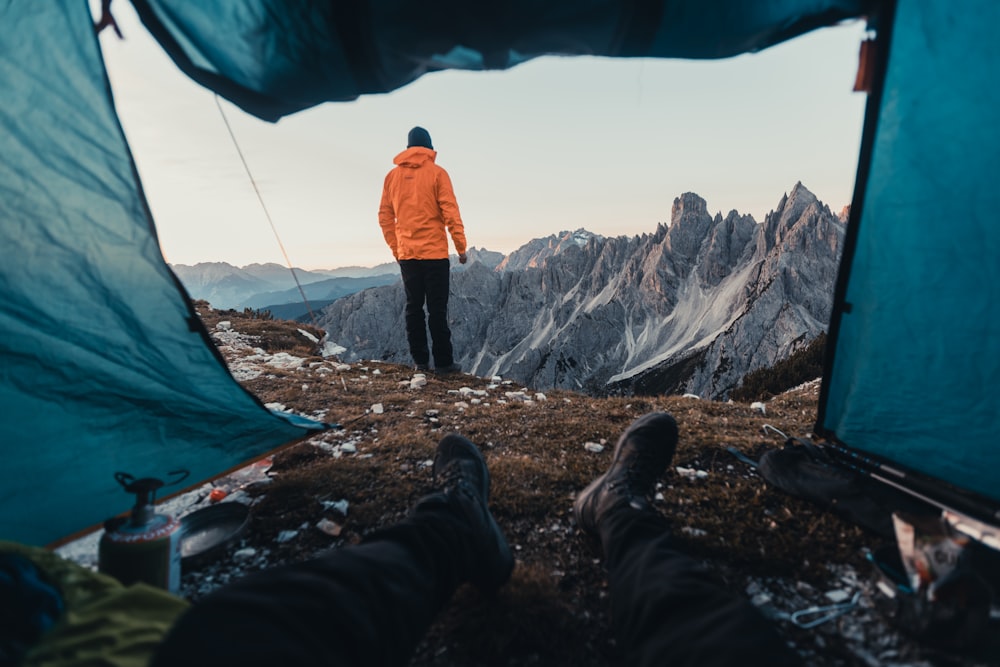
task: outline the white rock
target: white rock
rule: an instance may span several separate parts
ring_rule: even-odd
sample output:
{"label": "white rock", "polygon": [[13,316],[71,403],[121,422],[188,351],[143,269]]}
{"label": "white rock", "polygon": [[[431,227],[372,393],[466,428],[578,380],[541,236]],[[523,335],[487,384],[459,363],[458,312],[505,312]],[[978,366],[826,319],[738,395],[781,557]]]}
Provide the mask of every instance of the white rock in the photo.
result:
{"label": "white rock", "polygon": [[764,403],[759,401],[751,403],[750,409],[753,410],[758,411],[762,414],[766,414],[766,407]]}
{"label": "white rock", "polygon": [[348,350],[346,348],[330,341],[328,341],[323,344],[320,354],[325,358],[339,355]]}
{"label": "white rock", "polygon": [[498,375],[493,375],[495,376],[492,376],[490,382],[498,384],[502,382],[502,377]]}
{"label": "white rock", "polygon": [[337,537],[341,534],[342,526],[335,522],[325,518],[323,518],[316,524],[316,528],[328,535],[333,537]]}
{"label": "white rock", "polygon": [[221,321],[217,323],[216,328],[218,330],[224,331],[228,331],[232,330],[232,326],[231,321]]}
{"label": "white rock", "polygon": [[469,407],[469,403],[468,403],[464,401],[459,401],[455,403],[455,407],[458,409],[463,410]]}
{"label": "white rock", "polygon": [[700,400],[701,398],[700,396],[695,394],[689,393],[685,393],[682,397],[692,399],[696,399]]}
{"label": "white rock", "polygon": [[233,555],[233,561],[242,561],[247,560],[251,558],[257,554],[256,549],[251,547],[248,547],[237,550]]}
{"label": "white rock", "polygon": [[481,399],[477,398],[471,398],[469,402],[473,405],[478,405],[482,403]]}
{"label": "white rock", "polygon": [[851,596],[849,592],[841,589],[827,591],[824,595],[833,603],[840,603],[848,600]]}
{"label": "white rock", "polygon": [[301,367],[305,360],[285,352],[279,352],[271,356],[271,357],[266,363],[270,366],[286,369],[292,369]]}
{"label": "white rock", "polygon": [[603,452],[604,448],[601,444],[593,442],[588,441],[583,444],[583,446],[586,450],[594,453],[598,453]]}
{"label": "white rock", "polygon": [[675,467],[675,469],[678,474],[690,480],[705,479],[710,475],[707,471],[679,466]]}
{"label": "white rock", "polygon": [[376,403],[371,406],[371,411],[375,414],[384,414],[384,407],[382,403]]}
{"label": "white rock", "polygon": [[534,398],[535,401],[539,402],[543,402],[547,400],[546,394],[538,392],[540,393],[535,393]]}
{"label": "white rock", "polygon": [[276,539],[277,543],[285,543],[290,541],[296,538],[299,532],[298,530],[284,530],[279,533]]}
{"label": "white rock", "polygon": [[345,443],[340,446],[341,451],[345,453],[356,453],[357,449],[356,445],[353,443]]}
{"label": "white rock", "polygon": [[319,343],[319,339],[310,333],[302,329],[297,329],[298,333],[305,337],[309,340],[314,343]]}
{"label": "white rock", "polygon": [[336,511],[346,516],[349,508],[349,502],[345,499],[334,501],[320,501],[325,510],[331,510]]}
{"label": "white rock", "polygon": [[348,364],[339,364],[335,367],[337,371],[343,372],[350,371],[352,367]]}
{"label": "white rock", "polygon": [[417,389],[423,387],[427,385],[427,381],[425,376],[419,375],[411,378],[409,385],[411,389]]}

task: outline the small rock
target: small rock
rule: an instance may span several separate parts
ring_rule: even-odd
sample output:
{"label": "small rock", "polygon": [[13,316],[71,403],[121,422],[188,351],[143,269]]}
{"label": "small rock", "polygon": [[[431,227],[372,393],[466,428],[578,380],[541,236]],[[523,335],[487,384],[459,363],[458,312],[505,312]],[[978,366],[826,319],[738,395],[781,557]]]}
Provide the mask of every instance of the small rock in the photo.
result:
{"label": "small rock", "polygon": [[845,601],[851,597],[850,593],[842,589],[834,589],[836,590],[827,591],[824,595],[833,603],[840,603]]}
{"label": "small rock", "polygon": [[345,499],[334,501],[322,501],[321,503],[325,510],[333,510],[345,516],[347,515],[349,507],[349,502]]}
{"label": "small rock", "polygon": [[598,453],[602,452],[604,448],[601,444],[593,442],[588,441],[583,444],[583,447],[588,451],[594,453]]}
{"label": "small rock", "polygon": [[762,414],[766,414],[766,407],[764,403],[760,401],[751,403],[750,409],[760,412]]}
{"label": "small rock", "polygon": [[547,401],[547,399],[546,394],[538,392],[540,393],[535,393],[534,398],[534,400],[538,402],[542,402]]}
{"label": "small rock", "polygon": [[224,331],[228,331],[232,330],[232,326],[231,321],[221,321],[216,325],[216,329]]}
{"label": "small rock", "polygon": [[296,538],[299,532],[298,530],[284,530],[279,533],[276,539],[277,543],[285,543],[290,541]]}
{"label": "small rock", "polygon": [[421,375],[417,375],[412,378],[409,383],[411,389],[417,389],[423,387],[427,385],[427,381],[425,376]]}
{"label": "small rock", "polygon": [[357,453],[357,448],[354,443],[344,443],[340,446],[340,450],[345,453]]}
{"label": "small rock", "polygon": [[316,525],[317,529],[326,534],[333,537],[338,537],[342,531],[342,526],[333,521],[323,518]]}
{"label": "small rock", "polygon": [[233,561],[244,561],[249,559],[256,555],[256,550],[252,547],[245,547],[234,552],[233,557]]}
{"label": "small rock", "polygon": [[371,406],[371,411],[375,414],[384,414],[384,407],[382,403],[376,403]]}
{"label": "small rock", "polygon": [[685,398],[694,399],[700,400],[702,398],[700,396],[695,394],[690,393],[687,393],[683,394],[684,399]]}

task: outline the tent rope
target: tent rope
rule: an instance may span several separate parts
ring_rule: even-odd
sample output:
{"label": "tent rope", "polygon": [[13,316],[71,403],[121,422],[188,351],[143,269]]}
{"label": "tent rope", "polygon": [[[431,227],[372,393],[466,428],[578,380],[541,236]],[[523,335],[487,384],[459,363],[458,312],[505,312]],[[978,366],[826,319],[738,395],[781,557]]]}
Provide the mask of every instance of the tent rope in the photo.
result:
{"label": "tent rope", "polygon": [[303,301],[308,311],[313,325],[318,329],[323,329],[318,324],[317,319],[300,283],[268,209],[264,201],[256,181],[252,174],[244,155],[222,106],[217,93],[214,97],[218,109],[250,181],[253,187],[263,211],[268,221]]}

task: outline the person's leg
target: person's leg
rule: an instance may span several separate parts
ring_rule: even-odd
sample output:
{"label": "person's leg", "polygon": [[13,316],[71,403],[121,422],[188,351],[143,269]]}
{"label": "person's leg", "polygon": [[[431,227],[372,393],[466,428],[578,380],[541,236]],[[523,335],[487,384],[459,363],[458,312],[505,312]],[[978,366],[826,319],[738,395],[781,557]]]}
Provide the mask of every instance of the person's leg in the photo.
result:
{"label": "person's leg", "polygon": [[425,279],[428,315],[428,323],[432,340],[432,352],[436,369],[450,369],[454,362],[450,328],[448,322],[448,305],[450,285],[450,262],[447,258],[440,260],[424,260],[426,267]]}
{"label": "person's leg", "polygon": [[406,332],[411,356],[415,364],[419,366],[427,366],[430,358],[428,347],[427,332],[424,310],[424,304],[427,299],[427,285],[425,279],[425,268],[423,264],[424,260],[399,260],[406,300],[405,313]]}
{"label": "person's leg", "polygon": [[600,533],[609,573],[612,625],[627,665],[687,665],[703,667],[747,664],[798,665],[801,661],[783,642],[772,625],[747,600],[732,593],[705,567],[674,548],[666,520],[654,511],[637,510],[627,506],[611,511],[602,521]]}
{"label": "person's leg", "polygon": [[667,413],[654,413],[637,419],[618,440],[610,468],[577,497],[573,510],[580,528],[601,540],[609,576],[612,624],[627,665],[674,665],[711,666],[755,664],[794,665],[801,662],[785,645],[769,622],[747,601],[731,593],[702,566],[674,548],[667,521],[647,502],[657,479],[664,472],[673,455],[678,437],[677,423]]}
{"label": "person's leg", "polygon": [[508,579],[514,564],[508,545],[488,509],[489,477],[486,465],[474,444],[459,436],[450,435],[440,441],[434,465],[435,479],[442,490],[420,500],[405,520],[370,537],[360,545],[341,548],[317,559],[248,576],[214,593],[194,605],[171,630],[151,663],[154,667],[178,665],[277,665],[316,666],[404,665],[435,616],[461,582],[470,581],[484,591],[493,592]]}

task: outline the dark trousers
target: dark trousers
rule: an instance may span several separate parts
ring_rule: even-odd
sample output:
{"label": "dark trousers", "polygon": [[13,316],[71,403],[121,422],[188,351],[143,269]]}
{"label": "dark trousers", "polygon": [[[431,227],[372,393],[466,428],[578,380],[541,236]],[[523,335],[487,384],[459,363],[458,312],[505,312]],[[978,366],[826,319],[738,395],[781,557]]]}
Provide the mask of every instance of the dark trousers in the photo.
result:
{"label": "dark trousers", "polygon": [[770,623],[746,600],[730,593],[701,564],[673,548],[667,521],[656,513],[624,507],[608,513],[599,526],[609,574],[612,624],[617,641],[623,652],[623,664],[634,666],[692,666],[705,667],[756,664],[773,666],[802,664],[800,658],[786,646]]}
{"label": "dark trousers", "polygon": [[256,573],[220,589],[194,604],[171,629],[150,664],[154,667],[185,667],[230,665],[271,667],[280,666],[404,666],[434,619],[475,564],[465,522],[442,494],[423,500],[409,517],[389,529],[376,533],[359,545],[341,548],[313,560]]}
{"label": "dark trousers", "polygon": [[[450,262],[448,258],[437,260],[399,260],[401,275],[406,297],[405,321],[410,352],[415,364],[428,364],[430,356],[428,351],[427,328],[430,329],[435,367],[442,368],[453,364],[453,352],[447,314],[449,292]],[[426,303],[427,319],[425,323],[424,307]]]}
{"label": "dark trousers", "polygon": [[[315,560],[251,575],[208,596],[183,615],[167,637],[153,660],[153,667],[212,665],[274,665],[319,666],[405,665],[436,614],[477,565],[464,524],[445,499],[432,497],[396,526],[376,534],[360,545],[342,548]],[[791,665],[800,663],[767,621],[747,601],[729,594],[696,562],[673,549],[663,518],[626,507],[603,520],[602,535],[609,571],[613,625],[626,665]]]}

